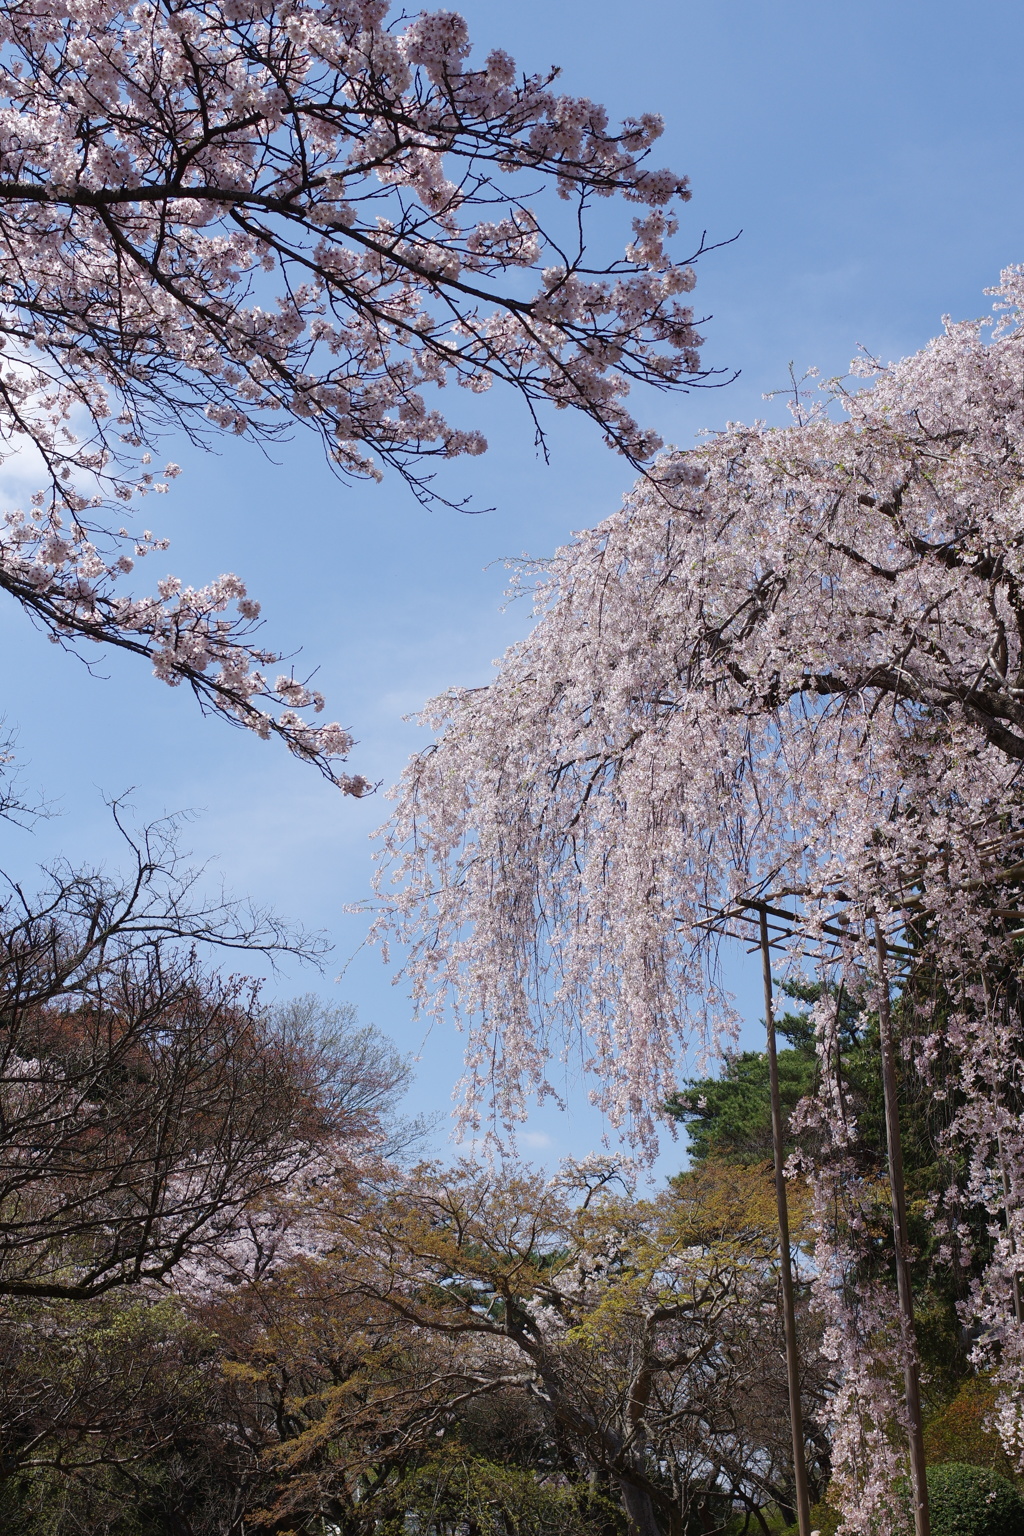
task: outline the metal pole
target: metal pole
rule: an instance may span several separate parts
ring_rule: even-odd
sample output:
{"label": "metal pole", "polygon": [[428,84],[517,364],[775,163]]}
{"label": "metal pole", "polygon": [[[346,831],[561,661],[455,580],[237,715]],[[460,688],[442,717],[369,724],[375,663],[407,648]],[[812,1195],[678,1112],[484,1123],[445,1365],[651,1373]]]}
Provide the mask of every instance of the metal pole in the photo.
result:
{"label": "metal pole", "polygon": [[908,1258],[909,1254],[905,1187],[897,1096],[897,1086],[886,959],[886,941],[876,917],[875,932],[879,987],[879,1029],[890,1187],[892,1202],[897,1285],[903,1349],[905,1393],[908,1420],[911,1484],[914,1503],[915,1536],[930,1536],[930,1528],[916,1340]]}
{"label": "metal pole", "polygon": [[767,918],[765,910],[761,906],[759,914],[771,1104],[775,1183],[777,1206],[788,1391],[793,1453],[793,1469],[799,1536],[810,1536],[810,1510],[800,1393],[800,1374],[796,1327],[787,1195],[784,1169],[785,1151],[779,1083]]}

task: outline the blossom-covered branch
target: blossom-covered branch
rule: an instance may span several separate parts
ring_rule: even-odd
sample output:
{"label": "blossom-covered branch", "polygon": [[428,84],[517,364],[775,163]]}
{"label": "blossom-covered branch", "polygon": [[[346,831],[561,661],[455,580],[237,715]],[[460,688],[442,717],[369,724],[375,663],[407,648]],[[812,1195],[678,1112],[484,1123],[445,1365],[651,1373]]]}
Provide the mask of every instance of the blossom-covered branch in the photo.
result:
{"label": "blossom-covered branch", "polygon": [[[109,645],[152,660],[154,674],[173,687],[186,682],[204,709],[213,709],[265,739],[276,735],[299,758],[313,763],[346,793],[360,796],[372,787],[363,776],[340,773],[338,763],[351,750],[352,736],[338,724],[312,725],[300,710],[323,711],[323,696],[292,675],[280,674],[272,683],[264,672],[281,658],[253,643],[261,609],[237,577],[228,573],[197,591],[168,576],[158,581],[157,594],[135,599],[116,592],[115,583],[133,570],[135,560],[167,546],[147,529],[134,541],[124,529],[105,551],[79,520],[84,508],[68,519],[52,504],[44,511],[41,494],[29,516],[18,508],[0,520],[0,584],[57,643],[73,646],[80,639]],[[116,551],[128,543],[134,557]]]}
{"label": "blossom-covered branch", "polygon": [[[473,67],[466,24],[451,11],[389,21],[387,1],[118,5],[74,2],[53,7],[7,3],[0,10],[6,56],[0,225],[6,336],[31,354],[39,377],[101,418],[106,388],[130,406],[129,437],[170,419],[201,431],[202,418],[238,432],[272,430],[276,411],[310,420],[342,470],[374,474],[371,460],[407,468],[416,456],[481,452],[479,434],[453,428],[424,404],[421,389],[450,380],[477,391],[499,378],[515,385],[529,401],[581,408],[632,459],[647,459],[658,443],[621,408],[631,380],[668,385],[700,377],[692,313],[679,300],[693,274],[665,250],[686,179],[646,164],[661,121],[649,114],[612,129],[603,107],[552,91],[553,76],[521,75],[503,51]],[[621,257],[594,256],[588,244],[588,208],[595,198],[621,196],[641,209]],[[568,214],[543,228],[530,202],[555,189]]]}
{"label": "blossom-covered branch", "polygon": [[[43,460],[45,483],[30,518],[14,512],[0,543],[0,580],[57,637],[99,639],[154,658],[157,672],[264,735],[276,734],[356,795],[370,786],[334,769],[352,743],[340,726],[317,727],[295,712],[321,702],[292,678],[269,684],[261,669],[277,660],[247,640],[256,609],[235,577],[141,601],[115,598],[108,587],[152,541],[118,532],[103,506],[166,487],[148,466],[156,437],[173,429],[201,442],[214,430],[272,439],[297,420],[316,430],[339,473],[364,477],[394,467],[424,500],[438,499],[421,461],[483,452],[482,434],[450,423],[428,396],[451,381],[479,393],[497,379],[519,392],[543,443],[542,406],[581,409],[634,464],[648,460],[661,444],[623,405],[633,381],[670,388],[702,379],[693,313],[684,301],[693,269],[667,252],[686,179],[647,164],[661,121],[647,114],[614,129],[601,106],[553,91],[554,75],[522,75],[500,49],[474,64],[465,23],[452,11],[389,19],[387,0],[115,3],[0,4],[0,347],[0,434],[10,451],[30,446]],[[592,203],[619,196],[638,210],[617,253],[591,250]],[[238,599],[237,619],[218,616]]]}

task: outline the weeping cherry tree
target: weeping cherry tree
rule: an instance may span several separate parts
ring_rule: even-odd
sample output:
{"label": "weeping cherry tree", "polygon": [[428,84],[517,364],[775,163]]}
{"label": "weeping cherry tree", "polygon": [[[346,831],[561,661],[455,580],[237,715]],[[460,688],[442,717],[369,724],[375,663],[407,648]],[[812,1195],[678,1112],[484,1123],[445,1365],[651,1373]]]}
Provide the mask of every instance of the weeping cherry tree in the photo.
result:
{"label": "weeping cherry tree", "polygon": [[[1024,1447],[1019,1408],[1024,1356],[1013,1300],[1023,1223],[1024,1147],[1018,1099],[1024,1032],[1018,976],[1024,815],[1019,779],[1024,753],[1024,268],[1007,269],[996,292],[996,320],[951,324],[919,353],[887,368],[863,359],[860,383],[832,382],[815,408],[798,399],[789,428],[735,425],[661,461],[658,480],[641,481],[618,512],[535,569],[538,622],[485,688],[451,690],[427,708],[439,737],[407,767],[385,843],[378,928],[408,945],[405,969],[421,1007],[452,1010],[469,1026],[465,1115],[475,1125],[489,1093],[499,1122],[521,1120],[530,1094],[555,1092],[556,1064],[575,1058],[610,1120],[650,1147],[683,1048],[731,1026],[706,917],[732,901],[781,894],[800,908],[810,938],[827,922],[840,936],[836,978],[869,979],[868,1006],[888,1008],[892,943],[912,952],[913,1025],[904,1044],[923,1074],[942,1053],[956,1094],[948,1136],[966,1171],[956,1198],[990,1213],[993,1244],[969,1313],[984,1325],[978,1350],[1006,1386],[1002,1428],[1007,1444]],[[903,1455],[890,1430],[903,1412],[895,1386],[901,1349],[890,1293],[858,1270],[865,1191],[848,1156],[856,1131],[842,1107],[833,992],[817,1009],[821,1062],[819,1101],[806,1109],[826,1147],[812,1173],[819,1201],[818,1291],[837,1368],[835,1478],[850,1529],[884,1529]],[[966,1240],[939,1200],[935,1227]]]}

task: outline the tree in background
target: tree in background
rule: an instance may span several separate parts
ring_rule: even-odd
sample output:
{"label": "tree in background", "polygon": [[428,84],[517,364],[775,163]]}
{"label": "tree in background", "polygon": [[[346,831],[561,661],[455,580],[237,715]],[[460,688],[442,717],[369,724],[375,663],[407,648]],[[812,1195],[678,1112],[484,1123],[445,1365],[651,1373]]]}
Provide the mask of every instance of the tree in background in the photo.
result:
{"label": "tree in background", "polygon": [[[120,597],[115,584],[160,540],[119,526],[133,497],[164,490],[178,467],[150,468],[159,437],[174,429],[199,442],[215,429],[271,440],[294,420],[313,428],[340,474],[375,477],[391,466],[427,501],[437,499],[422,462],[484,451],[482,434],[450,424],[431,396],[450,381],[476,394],[501,381],[522,398],[542,445],[546,406],[581,410],[632,464],[646,464],[661,444],[623,405],[634,381],[670,389],[702,380],[691,307],[692,267],[668,254],[687,180],[647,163],[662,122],[648,113],[613,128],[603,107],[553,90],[556,73],[524,75],[501,49],[473,62],[466,23],[452,11],[389,18],[388,0],[172,3],[37,6],[14,2],[0,5],[2,181],[0,185],[0,335],[8,360],[0,375],[0,431],[9,453],[30,446],[42,463],[41,486],[28,509],[8,512],[0,545],[0,583],[55,639],[104,641],[152,659],[158,677],[191,686],[201,702],[264,736],[274,734],[329,773],[351,744],[339,726],[314,726],[299,712],[324,702],[292,676],[272,681],[263,669],[277,661],[251,638],[259,609],[234,575],[197,590],[166,577],[153,598]],[[619,250],[594,249],[594,204],[618,197],[637,210]],[[350,794],[368,787],[360,777],[338,776]]]}
{"label": "tree in background", "polygon": [[[181,1265],[157,1287],[145,1280],[84,1301],[24,1299],[8,1302],[1,1411],[4,1456],[0,1511],[17,1536],[201,1536],[255,1536],[259,1532],[393,1536],[418,1520],[439,1536],[475,1529],[531,1536],[687,1536],[736,1523],[736,1532],[791,1513],[770,1185],[759,1172],[709,1165],[645,1201],[616,1186],[615,1166],[594,1161],[548,1181],[529,1170],[402,1168],[358,1149],[347,1167],[300,1181],[257,1203],[248,1244],[235,1236],[231,1262]],[[811,1364],[804,1381],[813,1422],[830,1384]]]}
{"label": "tree in background", "polygon": [[220,1449],[214,1428],[219,1410],[217,1340],[171,1296],[122,1288],[90,1302],[4,1300],[0,1365],[0,1521],[12,1536],[166,1536],[183,1530],[201,1536],[230,1532],[233,1488],[216,1461]]}
{"label": "tree in background", "polygon": [[[437,1382],[439,1351],[412,1351],[386,1327],[374,1333],[367,1309],[331,1292],[307,1258],[326,1244],[308,1215],[320,1189],[350,1184],[417,1135],[393,1115],[409,1067],[376,1031],[355,1028],[351,1010],[327,1008],[307,997],[271,1012],[218,989],[213,978],[190,975],[184,1006],[179,991],[159,995],[147,1024],[114,1012],[123,995],[111,983],[103,1014],[105,1038],[81,1024],[84,1010],[51,1009],[50,1027],[8,1038],[0,1097],[4,1134],[0,1195],[1,1293],[0,1504],[5,1528],[35,1536],[86,1531],[148,1536],[185,1530],[227,1536],[266,1505],[300,1505],[317,1449],[336,1463],[341,1451],[369,1466],[380,1437],[423,1419],[431,1392],[447,1404],[466,1373],[458,1362]],[[168,949],[151,940],[172,981],[178,979]],[[48,1049],[35,1059],[17,1054],[44,1035]]]}
{"label": "tree in background", "polygon": [[[542,1405],[563,1476],[573,1483],[595,1486],[619,1505],[633,1536],[684,1531],[730,1519],[736,1505],[755,1515],[773,1506],[792,1512],[791,1472],[776,1293],[778,1280],[773,1191],[762,1174],[709,1165],[647,1201],[612,1192],[614,1167],[598,1158],[545,1185],[526,1170],[417,1170],[412,1188],[395,1187],[378,1203],[337,1209],[338,1237],[367,1294],[389,1306],[420,1333],[458,1339],[512,1376]],[[811,1350],[806,1383],[809,1421],[821,1407],[828,1381],[815,1371]]]}
{"label": "tree in background", "polygon": [[145,1278],[160,1280],[185,1261],[226,1250],[245,1212],[323,1159],[328,1166],[347,1144],[372,1137],[379,1114],[407,1070],[368,1040],[296,1010],[275,1013],[259,1003],[258,990],[240,978],[223,978],[202,963],[198,949],[319,952],[318,940],[290,939],[274,921],[237,905],[203,900],[166,827],[128,844],[135,858],[135,871],[125,879],[58,868],[35,900],[15,886],[0,914],[0,1295],[84,1299]]}

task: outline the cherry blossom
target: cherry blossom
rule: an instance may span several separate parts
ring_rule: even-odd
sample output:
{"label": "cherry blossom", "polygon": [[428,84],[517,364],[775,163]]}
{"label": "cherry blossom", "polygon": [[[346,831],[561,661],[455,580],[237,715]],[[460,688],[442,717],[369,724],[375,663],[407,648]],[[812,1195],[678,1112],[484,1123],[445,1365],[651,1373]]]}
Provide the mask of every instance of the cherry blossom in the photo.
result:
{"label": "cherry blossom", "polygon": [[362,776],[339,773],[336,760],[347,755],[353,743],[347,731],[335,723],[324,726],[311,725],[298,711],[303,708],[323,710],[323,696],[289,675],[270,681],[265,670],[280,659],[253,642],[260,610],[236,575],[227,574],[196,590],[169,576],[158,581],[158,595],[132,599],[115,591],[115,583],[134,568],[134,560],[167,546],[146,529],[133,544],[133,558],[102,551],[76,516],[67,521],[52,503],[43,511],[40,497],[29,516],[15,508],[0,518],[0,586],[14,597],[58,644],[72,645],[77,639],[114,643],[121,649],[152,659],[154,674],[172,686],[187,682],[201,703],[264,737],[277,736],[300,758],[316,763],[344,792],[359,796],[371,787]]}
{"label": "cherry blossom", "polygon": [[[1017,1412],[1024,1362],[1018,1301],[1024,1161],[1019,1092],[1023,1037],[1017,946],[1024,923],[1020,773],[1024,755],[1024,393],[1024,268],[1008,268],[996,290],[997,320],[951,323],[919,353],[887,368],[862,358],[855,380],[829,382],[816,406],[797,395],[791,427],[731,424],[690,451],[667,456],[614,515],[518,578],[535,584],[538,621],[484,689],[453,689],[426,709],[440,736],[408,766],[385,840],[377,930],[408,944],[405,971],[418,1004],[469,1023],[466,1112],[472,1123],[489,1091],[506,1124],[523,1116],[528,1094],[554,1092],[552,1060],[575,1060],[610,1119],[650,1146],[660,1106],[677,1081],[680,1049],[731,1027],[709,918],[729,902],[771,893],[797,911],[807,945],[834,945],[839,975],[874,976],[876,926],[908,967],[903,1048],[926,1078],[941,1051],[957,1091],[947,1139],[967,1170],[955,1200],[988,1213],[996,1252],[964,1321],[984,1325],[979,1353],[1007,1385],[1003,1427],[1009,1440],[1024,1445]],[[821,1296],[842,1381],[834,1452],[850,1530],[885,1530],[903,1450],[889,1440],[900,1418],[894,1384],[907,1342],[891,1331],[892,1297],[853,1284],[862,1197],[837,1145],[819,1170]],[[834,1085],[823,1066],[820,1115],[835,1121]],[[836,1189],[851,1208],[836,1217]]]}
{"label": "cherry blossom", "polygon": [[[172,430],[201,442],[220,431],[273,440],[296,421],[316,432],[340,475],[376,477],[393,467],[424,501],[442,500],[422,463],[485,450],[478,428],[451,424],[434,397],[449,382],[478,394],[499,379],[519,392],[543,445],[543,407],[572,408],[592,417],[610,445],[640,465],[661,446],[623,404],[634,381],[670,389],[703,379],[692,308],[693,266],[668,254],[687,180],[648,163],[662,121],[645,113],[614,128],[602,106],[554,90],[556,74],[522,74],[502,50],[474,60],[464,19],[448,11],[390,18],[387,0],[146,0],[130,7],[107,0],[14,0],[0,5],[0,253],[0,431],[8,452],[30,445],[43,459],[47,489],[38,503],[39,542],[8,534],[0,553],[0,579],[56,636],[100,638],[152,656],[159,676],[189,683],[204,701],[330,768],[351,744],[342,729],[304,724],[282,693],[261,672],[272,661],[247,641],[255,607],[232,576],[203,590],[136,602],[112,597],[108,585],[127,572],[133,541],[103,511],[166,486],[150,467],[156,438]],[[617,252],[591,248],[592,204],[619,197],[636,210]],[[360,794],[366,781],[340,776],[343,789]]]}
{"label": "cherry blossom", "polygon": [[[1024,756],[1019,587],[1023,415],[1015,312],[990,343],[981,323],[952,325],[919,355],[881,371],[868,389],[830,388],[844,420],[817,411],[786,429],[732,427],[668,462],[661,482],[641,481],[620,511],[537,567],[538,626],[506,655],[489,687],[445,693],[425,713],[443,734],[408,766],[387,838],[386,868],[397,886],[381,918],[414,944],[408,970],[421,999],[446,997],[481,1023],[472,1050],[501,1064],[506,1085],[541,1084],[561,1027],[576,1034],[608,1110],[622,1120],[661,1100],[673,1080],[675,1043],[723,1001],[700,920],[733,896],[771,888],[809,899],[841,892],[849,932],[868,931],[876,907],[900,929],[913,908],[963,950],[978,903],[971,883],[983,867],[978,825],[1015,826],[1017,773]],[[1022,279],[1011,271],[999,291],[1007,302]]]}

